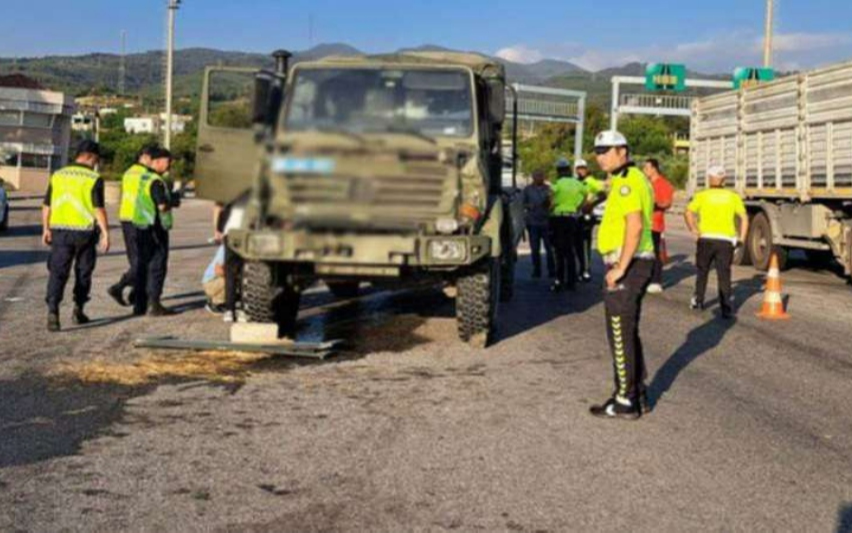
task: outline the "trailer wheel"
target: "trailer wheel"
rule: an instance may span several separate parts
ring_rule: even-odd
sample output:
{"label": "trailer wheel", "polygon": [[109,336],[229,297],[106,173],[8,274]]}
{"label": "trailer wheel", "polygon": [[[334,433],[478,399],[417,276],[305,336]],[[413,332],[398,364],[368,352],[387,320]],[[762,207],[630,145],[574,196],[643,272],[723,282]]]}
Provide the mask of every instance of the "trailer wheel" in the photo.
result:
{"label": "trailer wheel", "polygon": [[247,261],[244,266],[243,279],[243,302],[246,313],[250,321],[255,323],[278,324],[278,336],[292,336],[295,331],[296,320],[300,302],[300,293],[290,284],[286,282],[279,284],[275,277],[274,265],[255,261]]}
{"label": "trailer wheel", "polygon": [[456,319],[460,339],[476,348],[485,348],[492,339],[495,327],[497,309],[499,301],[501,265],[497,259],[489,258],[474,266],[457,280]]}
{"label": "trailer wheel", "polygon": [[765,213],[758,213],[753,220],[749,234],[748,251],[755,268],[761,271],[767,271],[769,268],[773,250],[778,258],[779,266],[782,270],[785,268],[788,254],[787,249],[774,244],[771,224]]}

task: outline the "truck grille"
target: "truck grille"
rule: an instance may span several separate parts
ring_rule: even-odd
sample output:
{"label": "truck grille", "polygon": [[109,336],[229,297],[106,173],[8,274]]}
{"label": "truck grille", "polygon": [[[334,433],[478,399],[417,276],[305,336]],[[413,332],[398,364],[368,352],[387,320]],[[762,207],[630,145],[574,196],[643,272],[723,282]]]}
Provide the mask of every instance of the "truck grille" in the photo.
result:
{"label": "truck grille", "polygon": [[377,216],[393,214],[397,219],[402,214],[415,219],[431,217],[450,211],[453,206],[455,188],[451,182],[452,178],[451,174],[442,168],[438,173],[433,166],[428,173],[408,174],[404,176],[363,178],[340,176],[306,176],[292,175],[285,178],[290,200],[295,208],[302,206],[333,207],[339,210],[356,209],[363,211],[375,206]]}

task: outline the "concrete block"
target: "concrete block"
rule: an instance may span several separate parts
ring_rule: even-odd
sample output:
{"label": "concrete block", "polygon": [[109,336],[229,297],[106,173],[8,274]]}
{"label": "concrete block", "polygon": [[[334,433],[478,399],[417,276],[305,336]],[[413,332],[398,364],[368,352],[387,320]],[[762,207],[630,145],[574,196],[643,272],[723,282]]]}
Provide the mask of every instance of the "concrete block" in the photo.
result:
{"label": "concrete block", "polygon": [[262,345],[277,344],[288,344],[293,342],[289,339],[278,339],[278,326],[273,324],[243,323],[239,322],[231,325],[230,334],[230,341],[234,343],[245,344],[258,344]]}

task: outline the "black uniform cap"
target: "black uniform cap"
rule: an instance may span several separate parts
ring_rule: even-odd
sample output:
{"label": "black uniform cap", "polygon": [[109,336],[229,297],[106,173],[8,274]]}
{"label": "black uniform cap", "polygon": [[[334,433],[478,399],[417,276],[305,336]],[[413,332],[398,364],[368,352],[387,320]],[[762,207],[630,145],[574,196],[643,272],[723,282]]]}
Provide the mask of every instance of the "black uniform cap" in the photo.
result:
{"label": "black uniform cap", "polygon": [[167,149],[159,146],[155,146],[148,154],[151,158],[153,160],[165,158],[172,159],[172,153]]}
{"label": "black uniform cap", "polygon": [[137,154],[137,159],[141,158],[144,155],[151,156],[155,151],[159,149],[159,145],[156,143],[150,143],[145,145],[141,148]]}
{"label": "black uniform cap", "polygon": [[92,154],[100,157],[101,153],[100,149],[100,145],[96,142],[91,140],[84,140],[76,147],[75,157],[78,157],[84,154]]}

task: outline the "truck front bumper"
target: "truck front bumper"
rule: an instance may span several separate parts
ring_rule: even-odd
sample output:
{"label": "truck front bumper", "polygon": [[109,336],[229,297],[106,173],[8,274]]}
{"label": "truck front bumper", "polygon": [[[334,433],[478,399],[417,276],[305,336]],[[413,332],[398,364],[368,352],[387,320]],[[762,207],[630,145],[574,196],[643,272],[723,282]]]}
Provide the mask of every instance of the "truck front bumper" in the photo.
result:
{"label": "truck front bumper", "polygon": [[464,236],[410,236],[371,234],[341,234],[313,233],[305,231],[240,231],[234,230],[228,233],[228,245],[240,256],[248,260],[298,263],[315,266],[317,274],[340,275],[355,275],[363,272],[378,276],[397,276],[403,267],[445,269],[449,270],[474,263],[491,254],[491,239],[482,235]]}

